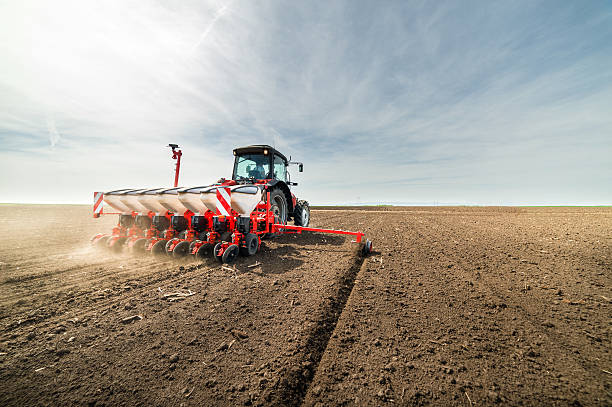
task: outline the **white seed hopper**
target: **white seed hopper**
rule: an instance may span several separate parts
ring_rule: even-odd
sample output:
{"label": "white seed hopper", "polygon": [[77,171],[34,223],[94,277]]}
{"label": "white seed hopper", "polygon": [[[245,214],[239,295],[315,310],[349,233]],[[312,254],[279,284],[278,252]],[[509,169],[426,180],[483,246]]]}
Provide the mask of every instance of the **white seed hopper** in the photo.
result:
{"label": "white seed hopper", "polygon": [[174,188],[162,190],[157,192],[158,202],[164,207],[176,215],[182,215],[188,210],[181,202],[178,198],[178,191],[184,189],[183,187],[177,187],[179,188]]}
{"label": "white seed hopper", "polygon": [[127,191],[119,195],[119,198],[123,204],[129,208],[133,211],[141,214],[145,214],[149,212],[149,210],[139,202],[138,198],[140,194],[147,189],[138,189],[136,190]]}
{"label": "white seed hopper", "polygon": [[145,207],[149,210],[154,212],[157,215],[165,214],[167,210],[159,201],[159,197],[158,192],[167,189],[165,188],[157,188],[144,191],[138,195],[138,201]]}
{"label": "white seed hopper", "polygon": [[[230,189],[231,197],[230,205],[233,210],[244,216],[249,216],[262,199],[262,187],[255,185],[235,185],[230,187],[223,187]],[[221,186],[214,186],[202,190],[200,194],[200,199],[209,210],[215,212],[218,200],[217,199],[217,189]]]}
{"label": "white seed hopper", "polygon": [[209,186],[202,186],[198,187],[194,187],[185,189],[178,191],[178,198],[181,203],[188,209],[196,214],[202,214],[207,211],[207,207],[200,198],[200,193],[205,190],[211,187]]}
{"label": "white seed hopper", "polygon": [[217,186],[215,186],[203,189],[200,194],[200,199],[207,209],[213,211],[211,212],[216,212],[217,197],[216,196],[217,190]]}
{"label": "white seed hopper", "polygon": [[130,214],[132,211],[132,209],[124,204],[120,199],[123,193],[130,191],[133,191],[133,189],[123,189],[119,190],[111,191],[103,193],[103,199],[105,203],[115,210],[123,214]]}
{"label": "white seed hopper", "polygon": [[260,186],[252,185],[240,185],[231,187],[231,205],[232,209],[240,214],[240,215],[249,216],[262,199],[262,189]]}

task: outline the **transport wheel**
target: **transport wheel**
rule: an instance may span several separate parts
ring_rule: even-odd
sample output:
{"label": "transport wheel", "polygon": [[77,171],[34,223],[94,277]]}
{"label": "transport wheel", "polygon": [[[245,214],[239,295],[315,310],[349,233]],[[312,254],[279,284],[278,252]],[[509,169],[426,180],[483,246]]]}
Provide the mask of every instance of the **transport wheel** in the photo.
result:
{"label": "transport wheel", "polygon": [[[275,218],[275,223],[282,224],[287,224],[288,210],[287,203],[285,195],[281,189],[275,188],[270,193],[270,199],[271,211]],[[264,238],[270,238],[279,234],[275,233],[268,233],[264,235]]]}
{"label": "transport wheel", "polygon": [[117,239],[109,241],[108,246],[111,250],[111,251],[115,253],[119,253],[123,250],[125,242],[128,239],[125,237],[121,237]]}
{"label": "transport wheel", "polygon": [[134,242],[129,251],[133,254],[143,254],[145,251],[145,249],[148,239],[144,238],[140,238]]}
{"label": "transport wheel", "polygon": [[182,241],[176,245],[172,253],[174,258],[181,258],[186,256],[190,253],[189,250],[191,243],[191,242],[186,241]]}
{"label": "transport wheel", "polygon": [[212,252],[212,244],[210,243],[206,243],[201,246],[200,247],[196,253],[196,257],[197,257],[202,260],[209,257]]}
{"label": "transport wheel", "polygon": [[222,262],[222,255],[218,255],[217,253],[219,253],[222,247],[222,243],[220,242],[215,245],[213,250],[212,253],[215,258],[220,262]]}
{"label": "transport wheel", "polygon": [[364,256],[366,256],[370,254],[372,250],[372,243],[370,240],[366,239],[361,249],[361,254]]}
{"label": "transport wheel", "polygon": [[171,246],[179,239],[175,238],[173,238],[168,241],[165,246],[165,250],[166,254],[171,255],[172,255]]}
{"label": "transport wheel", "polygon": [[227,263],[229,264],[234,262],[238,256],[239,252],[239,248],[237,244],[233,244],[229,246],[228,246],[224,252],[222,256],[222,261],[223,263]]}
{"label": "transport wheel", "polygon": [[152,246],[151,250],[151,254],[155,256],[157,256],[166,255],[166,251],[165,248],[168,241],[164,240],[159,240]]}
{"label": "transport wheel", "polygon": [[306,227],[309,225],[310,217],[310,210],[308,202],[303,200],[297,202],[294,212],[294,222],[296,226],[301,226]]}
{"label": "transport wheel", "polygon": [[257,253],[259,249],[259,240],[257,234],[248,233],[245,238],[245,247],[240,247],[240,254],[246,256],[251,256]]}

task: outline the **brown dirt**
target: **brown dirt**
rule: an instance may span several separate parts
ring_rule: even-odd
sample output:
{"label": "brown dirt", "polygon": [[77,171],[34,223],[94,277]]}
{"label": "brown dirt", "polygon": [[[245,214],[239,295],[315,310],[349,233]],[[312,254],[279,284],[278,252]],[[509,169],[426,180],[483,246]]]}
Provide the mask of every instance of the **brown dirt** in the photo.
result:
{"label": "brown dirt", "polygon": [[[253,405],[268,404],[344,405],[348,404],[453,405],[612,405],[611,342],[612,208],[361,208],[352,211],[335,208],[313,212],[314,225],[364,230],[375,244],[375,253],[365,261],[354,254],[353,245],[343,237],[316,235],[286,236],[269,242],[259,255],[237,261],[236,272],[225,270],[212,260],[201,263],[114,256],[89,249],[87,240],[98,231],[108,231],[116,219],[91,220],[88,207],[74,206],[0,206],[0,405]],[[190,291],[195,294],[173,303],[164,298],[164,294]],[[136,315],[143,317],[125,324],[122,319]],[[247,268],[256,261],[263,265]]]}

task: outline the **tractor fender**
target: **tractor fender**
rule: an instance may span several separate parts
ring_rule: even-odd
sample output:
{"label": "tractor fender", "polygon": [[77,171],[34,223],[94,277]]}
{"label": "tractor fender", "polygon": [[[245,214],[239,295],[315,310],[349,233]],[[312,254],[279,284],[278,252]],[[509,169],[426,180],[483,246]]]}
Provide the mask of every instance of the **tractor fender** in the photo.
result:
{"label": "tractor fender", "polygon": [[266,184],[268,188],[276,187],[281,189],[285,196],[287,202],[288,208],[288,215],[291,216],[293,215],[295,203],[293,198],[294,198],[288,186],[285,182],[278,180],[271,180]]}

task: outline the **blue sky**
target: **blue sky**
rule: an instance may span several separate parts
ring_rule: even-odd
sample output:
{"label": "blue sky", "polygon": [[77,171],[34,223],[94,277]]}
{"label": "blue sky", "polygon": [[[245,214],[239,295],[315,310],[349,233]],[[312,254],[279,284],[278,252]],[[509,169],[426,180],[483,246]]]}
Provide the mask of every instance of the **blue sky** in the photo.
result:
{"label": "blue sky", "polygon": [[293,173],[297,195],[315,204],[372,203],[547,204],[612,204],[612,3],[605,1],[566,2],[558,1],[307,1],[173,1],[0,1],[0,202],[89,202],[92,191],[170,185],[173,178],[168,142],[179,143],[185,151],[181,185],[205,185],[231,173],[233,147],[266,142],[305,164],[305,173]]}

